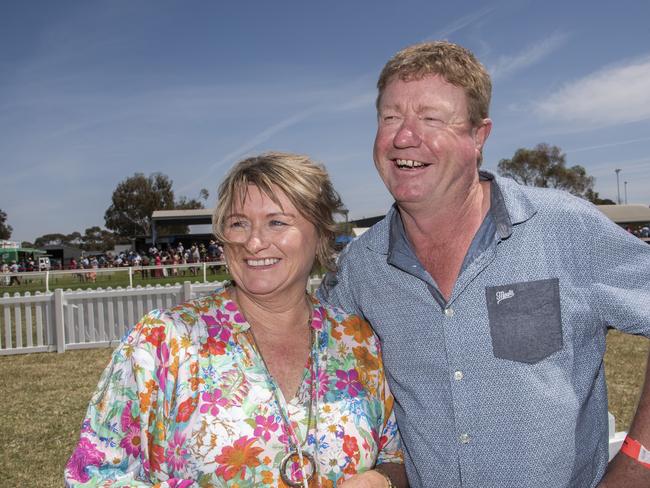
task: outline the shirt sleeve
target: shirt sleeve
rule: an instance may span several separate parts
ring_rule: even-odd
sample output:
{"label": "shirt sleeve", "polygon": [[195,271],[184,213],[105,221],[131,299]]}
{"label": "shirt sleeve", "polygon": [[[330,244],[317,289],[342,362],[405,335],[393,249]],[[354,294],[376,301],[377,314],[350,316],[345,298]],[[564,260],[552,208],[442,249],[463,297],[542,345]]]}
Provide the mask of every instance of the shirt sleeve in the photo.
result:
{"label": "shirt sleeve", "polygon": [[[591,294],[591,302],[597,310],[605,326],[612,327],[627,333],[650,337],[650,245],[639,239],[600,214],[595,208],[592,213],[587,234],[591,240],[591,254],[589,258],[592,277]],[[598,212],[595,216],[593,212]]]}
{"label": "shirt sleeve", "polygon": [[350,250],[354,242],[346,246],[339,256],[337,263],[337,272],[328,272],[323,279],[321,285],[317,291],[317,297],[322,301],[330,305],[341,309],[348,313],[363,316],[362,312],[358,307],[354,292],[352,280],[350,278],[350,268],[351,261]]}
{"label": "shirt sleeve", "polygon": [[143,318],[122,341],[102,375],[97,388],[92,398],[82,425],[80,438],[65,468],[64,476],[66,487],[89,486],[179,488],[198,487],[195,481],[166,476],[165,455],[166,422],[165,412],[169,413],[171,405],[169,399],[173,396],[169,390],[178,369],[178,334],[169,318],[159,311],[154,311]]}

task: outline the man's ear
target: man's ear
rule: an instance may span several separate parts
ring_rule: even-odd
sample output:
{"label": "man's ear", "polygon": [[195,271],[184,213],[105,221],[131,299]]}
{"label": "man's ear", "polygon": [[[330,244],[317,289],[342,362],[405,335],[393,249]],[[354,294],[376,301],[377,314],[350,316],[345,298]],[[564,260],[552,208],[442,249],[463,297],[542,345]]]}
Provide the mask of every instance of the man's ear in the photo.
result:
{"label": "man's ear", "polygon": [[477,151],[481,152],[483,147],[489,136],[491,131],[492,125],[492,121],[488,118],[484,118],[481,122],[474,130],[474,137],[475,147]]}

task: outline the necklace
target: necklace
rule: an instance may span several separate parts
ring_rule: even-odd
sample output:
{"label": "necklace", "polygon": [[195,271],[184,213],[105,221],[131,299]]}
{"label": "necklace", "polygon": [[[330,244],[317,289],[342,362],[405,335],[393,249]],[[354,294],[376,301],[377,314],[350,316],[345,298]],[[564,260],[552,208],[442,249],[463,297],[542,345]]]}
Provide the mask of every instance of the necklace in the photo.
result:
{"label": "necklace", "polygon": [[[315,409],[315,420],[314,424],[315,436],[315,454],[318,450],[317,428],[318,424],[318,393],[315,388],[318,377],[318,359],[316,334],[312,326],[312,311],[310,315],[307,323],[310,333],[310,353],[309,370],[311,382],[307,422],[307,426],[304,439],[301,441],[296,430],[292,426],[289,416],[288,409],[284,396],[272,375],[256,339],[252,326],[249,327],[252,343],[264,366],[267,377],[272,390],[274,399],[279,410],[285,430],[288,434],[289,444],[289,450],[280,463],[280,475],[284,483],[293,488],[308,488],[308,483],[317,473],[317,462],[314,457],[302,449],[306,443],[312,421],[312,416]],[[291,474],[297,462],[301,476],[301,481],[293,481]],[[306,465],[310,468],[305,470]]]}

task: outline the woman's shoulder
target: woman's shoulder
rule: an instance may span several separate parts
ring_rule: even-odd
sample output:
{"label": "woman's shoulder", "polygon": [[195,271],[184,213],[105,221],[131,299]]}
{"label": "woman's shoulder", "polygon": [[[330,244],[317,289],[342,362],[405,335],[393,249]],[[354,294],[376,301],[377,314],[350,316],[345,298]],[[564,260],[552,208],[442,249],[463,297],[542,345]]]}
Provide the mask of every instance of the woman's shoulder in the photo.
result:
{"label": "woman's shoulder", "polygon": [[195,342],[200,341],[202,337],[207,335],[207,328],[210,324],[210,319],[220,316],[220,312],[227,309],[231,302],[229,293],[222,288],[210,294],[187,301],[166,309],[155,309],[146,314],[134,327],[127,338],[132,342],[143,342],[161,343],[173,338],[185,338],[185,342]]}
{"label": "woman's shoulder", "polygon": [[323,320],[328,323],[331,336],[337,341],[359,345],[364,345],[374,350],[378,349],[378,340],[369,323],[362,317],[356,314],[348,313],[339,308],[313,298],[318,301],[323,314]]}

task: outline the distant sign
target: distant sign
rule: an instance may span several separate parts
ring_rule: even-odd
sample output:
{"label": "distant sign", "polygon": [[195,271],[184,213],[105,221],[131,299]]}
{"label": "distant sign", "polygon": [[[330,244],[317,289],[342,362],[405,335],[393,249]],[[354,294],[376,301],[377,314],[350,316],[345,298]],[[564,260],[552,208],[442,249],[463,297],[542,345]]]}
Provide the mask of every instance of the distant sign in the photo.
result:
{"label": "distant sign", "polygon": [[15,249],[20,247],[19,243],[15,241],[4,240],[0,240],[0,249]]}

